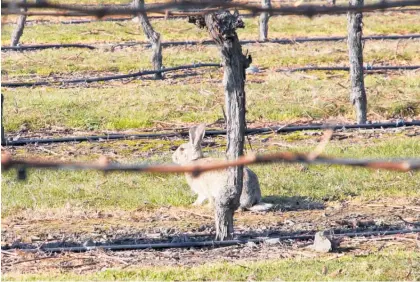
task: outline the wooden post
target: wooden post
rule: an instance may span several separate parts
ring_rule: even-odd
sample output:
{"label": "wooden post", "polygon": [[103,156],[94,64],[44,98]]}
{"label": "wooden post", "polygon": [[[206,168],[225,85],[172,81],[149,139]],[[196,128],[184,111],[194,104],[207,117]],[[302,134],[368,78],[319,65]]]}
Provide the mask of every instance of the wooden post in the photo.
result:
{"label": "wooden post", "polygon": [[[25,15],[19,15],[18,20],[17,18],[16,26],[13,32],[12,33],[10,46],[17,46],[21,37],[22,36],[26,21],[27,16]],[[26,12],[27,10],[26,8],[22,8],[21,10],[22,12]],[[22,3],[26,4],[26,0],[22,0]]]}
{"label": "wooden post", "polygon": [[[158,70],[162,69],[162,54],[161,37],[159,33],[155,31],[149,21],[146,13],[142,12],[138,14],[139,21],[142,27],[144,33],[147,39],[150,43],[152,48],[152,64],[154,70]],[[144,0],[134,0],[132,4],[133,8],[144,8]],[[162,79],[163,77],[162,73],[156,73],[155,76],[156,79]]]}
{"label": "wooden post", "polygon": [[4,131],[3,115],[4,113],[3,114],[3,109],[4,97],[2,93],[1,96],[1,144],[6,144],[6,139]]}
{"label": "wooden post", "polygon": [[[362,124],[366,123],[367,117],[367,99],[364,84],[363,57],[362,30],[362,24],[363,14],[359,12],[348,12],[348,46],[349,50],[350,72],[351,90],[350,99],[356,110],[357,123]],[[350,0],[349,4],[352,6],[363,6],[365,0]]]}
{"label": "wooden post", "polygon": [[[227,129],[227,159],[232,160],[237,158],[243,154],[244,144],[245,122],[245,69],[251,64],[251,58],[244,55],[236,32],[236,28],[243,28],[244,24],[237,12],[231,14],[228,10],[206,15],[204,19],[201,17],[190,17],[189,22],[193,22],[200,27],[206,26],[211,36],[216,43],[221,53],[222,63],[224,67],[224,76],[223,81],[225,92],[226,121]],[[226,189],[216,198],[214,203],[215,207],[216,239],[223,240],[232,238],[233,232],[233,219],[234,211],[239,207],[239,203],[243,182],[243,167],[235,167],[228,169],[228,179],[226,185]]]}
{"label": "wooden post", "polygon": [[[262,14],[261,12],[259,23],[259,40],[262,41],[267,41],[268,39],[268,24],[269,18],[270,16],[268,12],[263,12]],[[271,8],[271,0],[261,0],[262,4],[262,8]]]}

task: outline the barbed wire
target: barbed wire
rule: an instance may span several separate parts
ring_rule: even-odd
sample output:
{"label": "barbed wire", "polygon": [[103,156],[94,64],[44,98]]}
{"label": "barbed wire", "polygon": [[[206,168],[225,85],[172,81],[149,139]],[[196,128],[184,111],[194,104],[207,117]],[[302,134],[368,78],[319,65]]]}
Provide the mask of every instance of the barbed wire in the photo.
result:
{"label": "barbed wire", "polygon": [[[315,15],[328,14],[341,14],[349,12],[365,12],[379,10],[385,10],[391,8],[413,6],[420,6],[420,0],[405,0],[403,1],[391,1],[393,2],[382,1],[374,4],[370,4],[362,6],[332,6],[310,5],[306,4],[297,6],[286,6],[265,8],[257,5],[233,2],[219,1],[199,1],[201,2],[189,1],[173,2],[150,6],[143,8],[137,8],[124,6],[120,7],[97,7],[93,8],[80,5],[67,5],[52,3],[46,1],[19,3],[8,1],[2,1],[1,6],[3,15],[16,14],[24,14],[19,8],[38,9],[48,9],[69,11],[78,15],[93,16],[100,18],[111,15],[136,15],[140,13],[165,13],[169,10],[178,10],[187,11],[189,14],[200,15],[216,11],[220,9],[234,9],[245,10],[255,14],[263,12],[268,12],[272,15],[301,15],[311,17]],[[30,12],[30,15],[44,15],[49,12]],[[54,12],[49,14],[51,16],[62,16],[62,14]]]}
{"label": "barbed wire", "polygon": [[125,164],[111,163],[106,157],[102,156],[95,162],[71,162],[52,160],[45,160],[37,158],[27,159],[23,159],[13,158],[9,153],[2,153],[1,164],[2,170],[6,171],[12,168],[18,168],[18,179],[26,179],[26,168],[68,170],[94,170],[106,172],[114,172],[119,171],[145,173],[190,173],[197,178],[201,173],[209,171],[225,169],[229,167],[256,164],[264,164],[277,162],[294,163],[339,165],[398,171],[403,172],[418,170],[420,169],[420,159],[377,160],[365,159],[360,160],[356,159],[334,158],[325,156],[315,155],[312,153],[276,152],[271,154],[261,155],[255,155],[255,154],[243,156],[235,160],[217,161],[201,164],[190,164],[184,165],[162,164],[155,165],[145,164],[137,164],[129,165]]}
{"label": "barbed wire", "polygon": [[[120,18],[116,18],[94,19],[78,19],[63,21],[39,20],[29,20],[25,23],[29,25],[46,24],[63,24],[67,25],[76,24],[83,24],[101,21],[112,22],[121,22],[128,21],[133,19],[133,17],[124,17]],[[165,20],[175,19],[186,18],[192,14],[177,12],[170,12],[169,16],[165,15],[148,15],[149,20],[156,20],[167,19]],[[420,11],[420,8],[404,8],[397,7],[394,9],[388,8],[386,12],[408,13]],[[78,13],[61,13],[59,17],[80,17],[89,16],[84,14]],[[241,13],[241,18],[249,18],[257,16],[255,13]],[[42,16],[56,16],[51,12],[47,12]],[[3,22],[3,25],[15,24],[14,20],[13,22]],[[379,11],[374,10],[372,11],[367,11],[364,13],[374,13]],[[28,16],[32,16],[32,12],[27,12],[26,15]],[[40,14],[36,14],[33,16],[40,16]],[[278,16],[277,14],[272,16]]]}

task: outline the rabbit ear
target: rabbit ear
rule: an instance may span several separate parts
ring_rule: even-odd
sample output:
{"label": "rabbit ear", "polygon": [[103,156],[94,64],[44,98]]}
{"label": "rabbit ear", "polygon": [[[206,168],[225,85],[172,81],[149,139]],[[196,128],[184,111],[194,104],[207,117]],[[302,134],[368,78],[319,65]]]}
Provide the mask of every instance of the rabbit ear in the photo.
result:
{"label": "rabbit ear", "polygon": [[196,146],[200,145],[203,138],[205,134],[205,124],[201,124],[197,126],[190,128],[189,132],[189,136],[190,142],[192,145]]}

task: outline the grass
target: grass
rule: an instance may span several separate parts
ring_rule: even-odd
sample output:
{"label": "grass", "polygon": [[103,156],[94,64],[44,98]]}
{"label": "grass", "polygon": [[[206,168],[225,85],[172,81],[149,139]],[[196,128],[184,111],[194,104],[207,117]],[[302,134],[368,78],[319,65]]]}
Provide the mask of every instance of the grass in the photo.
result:
{"label": "grass", "polygon": [[[330,260],[321,258],[311,259],[293,259],[273,260],[253,262],[241,261],[240,262],[208,264],[200,266],[186,267],[146,267],[139,269],[127,269],[123,270],[109,269],[90,274],[79,275],[72,273],[56,274],[58,273],[28,274],[19,275],[9,274],[3,276],[4,281],[30,280],[28,281],[43,280],[65,281],[70,280],[89,280],[102,281],[117,280],[121,281],[134,280],[188,280],[192,281],[201,280],[233,280],[237,281],[254,280],[317,280],[327,281],[335,280],[374,280],[378,281],[401,280],[415,280],[419,278],[418,252],[412,251],[403,251],[387,250],[365,256],[355,256],[347,255],[338,259]],[[329,271],[325,274],[321,273],[323,268]]]}
{"label": "grass", "polygon": [[[99,72],[116,72],[126,73],[151,68],[150,58],[152,50],[140,48],[129,48],[113,52],[100,49],[96,50],[70,49],[63,51],[63,49],[52,49],[35,52],[20,53],[12,52],[4,54],[2,64],[2,73],[3,77],[7,75],[7,80],[19,79],[34,80],[33,76],[61,76],[65,75],[86,76],[100,76]],[[298,45],[280,45],[276,44],[260,45],[245,45],[244,47],[253,57],[253,64],[270,69],[274,68],[303,66],[307,64],[325,66],[339,66],[348,65],[347,47],[345,42],[328,43],[330,44],[309,42]],[[397,46],[402,44],[397,41],[390,41],[385,44],[378,41],[370,41],[365,44],[364,55],[365,62],[375,65],[387,64],[394,65],[413,65],[420,64],[420,55],[417,51],[418,41],[406,41],[403,48]],[[188,64],[195,62],[220,62],[220,56],[216,46],[191,46],[189,47],[179,47],[165,48],[163,52],[163,65],[169,67]],[[279,50],[283,52],[279,55]]]}
{"label": "grass", "polygon": [[[5,96],[5,127],[8,132],[17,132],[23,123],[30,129],[40,129],[54,126],[93,130],[107,129],[112,130],[151,127],[158,121],[179,123],[192,122],[213,122],[223,116],[220,110],[224,98],[221,85],[222,71],[215,69],[196,70],[200,76],[181,78],[158,81],[136,81],[126,84],[117,82],[62,89],[55,87],[3,89]],[[343,72],[312,72],[308,75],[272,73],[274,68],[312,64],[317,65],[348,65],[347,46],[342,42],[331,43],[308,43],[296,45],[250,45],[244,46],[252,55],[254,64],[268,69],[266,73],[259,75],[249,75],[247,83],[248,120],[260,121],[291,122],[304,119],[354,118],[353,110],[348,100],[348,74]],[[2,80],[35,80],[50,77],[72,77],[100,76],[112,73],[126,73],[150,68],[150,50],[138,47],[111,52],[105,49],[95,50],[49,50],[22,53],[14,52],[2,54]],[[365,79],[369,101],[369,118],[373,120],[395,118],[415,118],[419,116],[420,86],[419,74],[413,71],[388,74],[368,75]],[[109,41],[135,40],[143,36],[137,26],[132,22],[118,23],[103,22],[83,25],[30,25],[24,34],[34,39],[33,43],[52,43],[61,35],[68,37],[68,42]],[[272,17],[270,33],[274,37],[277,31],[280,36],[290,36],[343,34],[346,29],[344,17],[326,16],[311,19],[291,17]],[[420,56],[417,50],[417,41],[388,41],[380,42],[368,41],[365,45],[365,62],[376,65],[381,64],[420,64]],[[385,16],[378,14],[367,14],[365,20],[365,34],[376,33],[378,28],[387,29],[383,33],[403,33],[418,32],[418,26],[413,21],[415,16],[395,14]],[[164,48],[164,66],[181,65],[199,61],[220,61],[219,55],[215,46]],[[179,20],[153,22],[155,26],[173,39],[208,39],[207,32]],[[256,19],[247,19],[247,28],[241,31],[240,38],[256,37],[257,31]],[[6,25],[2,32],[3,42],[7,44],[10,31]],[[93,34],[85,34],[87,30]]]}
{"label": "grass", "polygon": [[[79,207],[85,210],[98,209],[110,210],[114,209],[133,210],[147,206],[160,206],[164,205],[183,206],[191,205],[194,198],[182,175],[162,175],[119,173],[106,175],[105,181],[102,173],[82,171],[58,171],[34,170],[29,173],[29,179],[25,182],[17,181],[14,170],[2,174],[2,217],[7,217],[23,209],[40,210],[63,207],[68,204]],[[260,179],[263,196],[275,196],[281,198],[290,196],[307,197],[316,201],[329,200],[339,200],[354,197],[373,199],[384,197],[417,197],[420,174],[399,173],[387,171],[378,171],[355,168],[341,167],[313,166],[306,172],[299,172],[298,165],[273,164],[264,166],[252,166]],[[420,155],[420,144],[417,140],[394,136],[390,138],[385,138],[363,145],[363,142],[332,142],[324,153],[339,157],[365,158],[414,157]],[[96,158],[95,145],[116,157],[122,162],[170,162],[171,152],[154,155],[154,157],[132,158],[133,154],[151,144],[143,141],[110,142],[107,148],[100,144],[81,143],[74,148],[64,145],[62,155],[74,160],[79,160]],[[307,151],[313,148],[310,144],[305,146],[301,145],[299,151]],[[16,153],[22,156],[35,154],[24,150]],[[68,152],[76,152],[76,157],[69,155]],[[270,152],[279,150],[272,146]],[[165,143],[166,148],[170,147],[170,143]],[[213,149],[211,155],[218,154]],[[168,151],[163,146],[162,151]],[[154,147],[158,147],[158,140]],[[129,146],[123,142],[130,142]],[[171,144],[179,145],[179,142]]]}
{"label": "grass", "polygon": [[[94,130],[104,129],[113,130],[150,127],[158,121],[179,123],[184,122],[213,122],[222,116],[220,108],[223,103],[221,83],[222,71],[215,69],[198,69],[199,77],[177,78],[174,82],[170,78],[163,82],[155,81],[137,81],[122,85],[118,82],[62,89],[54,87],[5,89],[5,126],[7,131],[16,132],[23,123],[30,129],[40,129],[55,126]],[[319,65],[348,65],[347,48],[344,42],[330,43],[308,43],[296,45],[249,45],[245,47],[253,56],[253,64],[270,69],[265,74],[247,77],[248,120],[284,122],[292,122],[303,119],[354,118],[353,110],[348,101],[348,75],[343,72],[327,73],[314,71],[308,75],[272,73],[273,68],[312,64]],[[35,80],[50,77],[72,77],[100,76],[111,73],[126,73],[150,68],[150,50],[138,47],[111,52],[105,49],[97,50],[49,50],[22,53],[14,52],[4,54],[2,60],[2,80]],[[419,74],[413,71],[390,74],[368,75],[365,80],[369,99],[369,119],[414,118],[419,116],[420,84]],[[135,23],[127,22],[123,24],[105,22],[82,25],[31,25],[24,33],[38,43],[42,43],[36,37],[51,43],[61,33],[72,42],[88,42],[76,36],[82,35],[94,42],[132,40],[143,36]],[[346,30],[344,17],[326,16],[311,19],[291,17],[276,17],[271,19],[273,38],[278,31],[281,36],[294,36],[313,35],[312,30],[318,35],[341,34]],[[365,62],[372,64],[420,64],[416,41],[390,41],[378,42],[370,41],[365,44]],[[200,61],[220,61],[216,46],[196,46],[188,47],[164,48],[164,66],[172,66]],[[408,33],[419,27],[412,21],[417,17],[404,15],[392,13],[386,17],[380,14],[367,14],[365,20],[365,34],[377,33],[376,28],[390,28],[385,33]],[[155,26],[173,39],[208,39],[207,32],[179,20],[153,22]],[[256,19],[247,19],[247,28],[241,31],[240,37],[254,37],[257,33]],[[3,42],[7,42],[9,36],[7,26],[2,30]],[[105,39],[104,34],[118,37]],[[123,37],[123,33],[131,38]],[[47,28],[48,32],[40,30]]]}
{"label": "grass", "polygon": [[[34,131],[60,127],[96,131],[153,127],[160,121],[168,123],[211,123],[222,117],[221,107],[224,101],[221,69],[198,69],[199,76],[173,78],[170,74],[164,81],[136,80],[124,84],[120,82],[101,83],[64,88],[50,87],[3,89],[6,132],[18,134],[22,125]],[[114,173],[105,175],[99,172],[30,170],[26,182],[16,180],[16,171],[2,172],[1,209],[3,220],[18,218],[23,214],[43,214],[71,207],[92,214],[100,210],[112,213],[151,210],[164,206],[189,207],[195,198],[182,175],[165,175]],[[262,74],[247,76],[247,117],[248,121],[286,123],[307,120],[353,120],[353,110],[348,100],[348,74],[343,72],[275,73],[272,68],[311,64],[322,65],[348,65],[345,42],[290,45],[243,46],[253,55],[254,64],[270,69]],[[366,255],[347,254],[332,260],[324,257],[269,260],[255,262],[243,261],[212,263],[189,267],[148,267],[120,269],[108,269],[81,275],[75,272],[33,273],[29,269],[21,273],[2,273],[5,280],[277,280],[419,280],[418,252],[386,247],[382,250]],[[303,171],[299,165],[272,164],[252,167],[260,179],[263,197],[280,204],[293,197],[300,197],[317,202],[346,200],[417,199],[419,194],[420,173],[403,173],[334,166],[312,166]],[[64,76],[99,76],[111,73],[125,73],[150,68],[150,51],[139,47],[110,52],[106,48],[93,51],[73,49],[18,53],[4,53],[2,57],[2,80],[32,80]],[[37,156],[68,160],[92,160],[103,154],[122,163],[147,162],[171,162],[171,148],[180,145],[180,140],[137,140],[126,141],[30,146],[10,149],[18,157]],[[420,114],[420,73],[413,71],[367,75],[365,81],[368,97],[369,119],[377,120],[392,118],[418,118]],[[104,22],[75,25],[32,25],[25,28],[22,44],[67,43],[100,43],[143,40],[143,35],[137,24],[129,21],[121,23]],[[378,130],[372,138],[356,132],[348,140],[331,140],[324,153],[339,157],[364,158],[419,157],[420,142],[401,133],[388,134]],[[284,37],[346,35],[346,16],[324,16],[311,19],[300,17],[275,17],[270,20],[270,37]],[[420,64],[417,41],[367,41],[365,47],[365,62],[377,64]],[[392,13],[384,14],[366,14],[364,20],[364,34],[403,34],[420,32],[416,15]],[[295,151],[311,151],[320,139],[299,131],[293,134],[256,137],[252,140],[254,150],[261,152],[278,152],[283,144]],[[215,47],[164,48],[164,66],[187,64],[196,61],[219,61],[219,54]],[[183,20],[153,21],[165,40],[208,40],[208,34]],[[257,19],[245,19],[246,29],[238,31],[241,39],[257,38]],[[22,233],[41,230],[32,222],[21,230],[6,230],[9,240]],[[12,25],[2,25],[2,45],[9,44]],[[223,149],[205,148],[208,155],[221,155]],[[64,217],[55,227],[60,230],[68,223]],[[98,0],[94,3],[111,3],[107,0]],[[328,269],[328,274],[321,274],[324,267]]]}
{"label": "grass", "polygon": [[[63,89],[48,87],[4,89],[5,130],[9,132],[16,132],[22,124],[33,130],[55,126],[88,130],[108,129],[113,130],[150,127],[159,121],[179,123],[186,122],[213,122],[222,117],[221,107],[224,99],[221,85],[213,83],[215,77],[221,78],[221,69],[210,72],[206,69],[207,74],[200,75],[200,80],[193,78],[186,83],[181,79],[174,84],[151,81],[126,84],[122,87],[119,83],[115,85],[96,88],[67,88]],[[348,81],[345,73],[332,77],[322,72],[313,72],[309,78],[303,78],[297,75],[271,73],[262,82],[259,76],[248,76],[247,90],[247,119],[253,121],[291,122],[303,119],[319,119],[344,117],[353,119],[353,109],[348,100]],[[414,118],[419,115],[420,85],[420,76],[414,72],[404,72],[400,76],[370,75],[366,77],[366,84],[369,101],[369,118]],[[253,80],[260,83],[252,83]]]}
{"label": "grass", "polygon": [[[22,44],[72,43],[98,43],[146,40],[137,23],[128,21],[126,22],[94,22],[85,24],[69,25],[56,24],[46,25],[35,25],[27,26],[21,39]],[[329,16],[315,17],[311,19],[304,17],[289,16],[285,17],[274,17],[269,20],[269,38],[286,37],[294,37],[346,35],[347,21],[345,16]],[[379,34],[401,34],[420,33],[420,27],[417,23],[417,16],[398,13],[385,14],[377,13],[364,15],[364,35]],[[176,40],[200,40],[209,39],[207,31],[198,29],[195,25],[188,23],[186,19],[165,20],[153,21],[154,28],[162,34],[163,41]],[[258,18],[244,18],[246,28],[238,31],[240,39],[258,39]],[[2,45],[9,45],[10,37],[14,25],[3,25],[1,36]]]}

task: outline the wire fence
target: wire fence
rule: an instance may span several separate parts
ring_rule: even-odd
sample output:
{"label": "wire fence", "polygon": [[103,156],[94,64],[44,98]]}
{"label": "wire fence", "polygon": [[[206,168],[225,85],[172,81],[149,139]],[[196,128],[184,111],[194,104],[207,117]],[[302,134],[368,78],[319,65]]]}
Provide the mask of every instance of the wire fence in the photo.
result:
{"label": "wire fence", "polygon": [[[129,42],[108,44],[104,44],[96,46],[83,44],[56,44],[34,45],[6,46],[1,46],[1,51],[25,51],[40,50],[54,48],[81,48],[94,50],[102,47],[111,46],[111,49],[137,46],[139,45],[143,47],[150,48],[151,44],[147,42],[140,42],[137,41],[133,42]],[[292,44],[310,42],[326,42],[343,41],[347,40],[347,37],[341,36],[334,36],[332,37],[321,37],[299,38],[285,38],[273,39],[266,41],[253,40],[249,39],[239,40],[240,44]],[[408,34],[406,35],[378,35],[364,36],[362,40],[399,40],[406,39],[408,40],[420,38],[420,34]],[[169,41],[160,43],[162,47],[186,46],[203,45],[215,45],[214,40],[206,40],[202,41]]]}
{"label": "wire fence", "polygon": [[22,159],[14,158],[7,153],[3,153],[1,158],[2,170],[7,170],[14,168],[18,168],[18,178],[25,181],[27,174],[25,170],[29,168],[63,170],[93,170],[107,172],[126,172],[149,173],[189,173],[196,177],[205,172],[224,169],[236,166],[242,166],[254,164],[264,164],[277,162],[332,165],[337,165],[375,169],[389,170],[403,172],[420,170],[420,159],[398,159],[390,160],[356,159],[336,158],[320,155],[314,151],[310,153],[279,152],[270,154],[260,155],[253,154],[240,157],[236,160],[216,161],[200,164],[191,163],[186,165],[158,164],[159,165],[141,164],[128,165],[126,164],[110,163],[107,158],[103,156],[96,162],[70,162],[51,160],[35,159]]}
{"label": "wire fence", "polygon": [[[15,14],[38,15],[61,16],[77,15],[92,16],[99,18],[112,15],[137,15],[140,13],[159,13],[164,14],[169,10],[179,10],[186,11],[184,15],[202,15],[222,9],[234,9],[245,10],[255,14],[267,12],[271,15],[299,15],[311,17],[316,15],[339,14],[344,14],[348,12],[364,12],[382,10],[399,7],[413,7],[420,6],[420,0],[405,0],[403,1],[382,1],[377,3],[361,6],[336,6],[310,5],[306,4],[297,6],[286,6],[265,8],[257,5],[247,4],[235,2],[217,1],[202,1],[198,2],[192,1],[171,2],[140,8],[126,7],[128,6],[118,7],[88,7],[80,5],[70,5],[51,3],[46,1],[28,2],[24,3],[11,1],[2,1],[1,6],[3,15]],[[40,11],[42,12],[22,12],[19,8],[58,10],[72,12],[67,14],[61,13]]]}
{"label": "wire fence", "polygon": [[[46,20],[45,19],[39,20],[27,20],[26,23],[27,25],[50,24],[61,24],[65,25],[80,24],[85,24],[103,21],[108,22],[122,22],[129,21],[133,19],[133,17],[123,17],[117,18],[113,18],[93,19],[77,19],[56,21]],[[189,16],[184,14],[179,14],[175,12],[172,12],[167,15],[148,15],[148,20],[175,19],[184,19]],[[391,9],[391,8],[386,10],[389,12],[408,13],[412,13],[419,12],[420,10],[419,8],[403,8]],[[241,13],[241,17],[245,18],[249,18],[256,17],[256,13]],[[2,24],[14,24],[14,22],[5,22]],[[379,11],[376,10],[374,11],[367,11],[367,13],[371,12],[374,13]],[[272,16],[277,16],[276,14]],[[79,15],[79,17],[83,15]]]}

